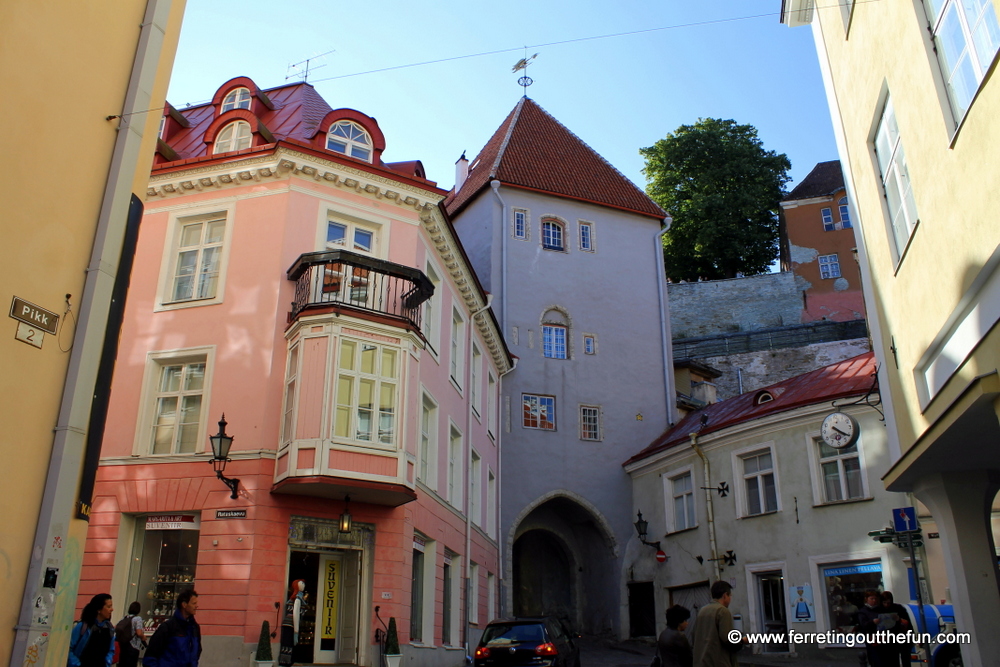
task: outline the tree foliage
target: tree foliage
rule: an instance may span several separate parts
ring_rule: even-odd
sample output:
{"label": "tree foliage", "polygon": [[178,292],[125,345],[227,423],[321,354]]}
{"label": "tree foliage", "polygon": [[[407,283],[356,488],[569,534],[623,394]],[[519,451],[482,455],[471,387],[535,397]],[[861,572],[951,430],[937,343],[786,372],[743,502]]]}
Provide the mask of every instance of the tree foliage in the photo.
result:
{"label": "tree foliage", "polygon": [[650,147],[639,150],[647,162],[643,172],[647,179],[647,194],[674,218],[671,229],[664,237],[664,253],[667,277],[672,281],[712,280],[765,273],[778,255],[778,206],[783,195],[790,163],[786,155],[765,150],[753,125],[739,125],[733,120],[706,118],[693,125],[683,125]]}

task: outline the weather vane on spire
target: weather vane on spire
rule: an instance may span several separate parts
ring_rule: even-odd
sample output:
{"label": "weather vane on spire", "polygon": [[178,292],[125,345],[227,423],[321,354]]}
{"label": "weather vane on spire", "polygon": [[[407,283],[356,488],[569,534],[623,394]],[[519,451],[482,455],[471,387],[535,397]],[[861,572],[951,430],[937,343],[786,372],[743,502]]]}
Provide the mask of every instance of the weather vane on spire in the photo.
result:
{"label": "weather vane on spire", "polygon": [[524,75],[518,79],[518,85],[521,85],[524,90],[524,95],[526,98],[526,88],[534,82],[527,74],[527,68],[531,63],[540,54],[536,53],[530,57],[525,57],[519,60],[512,68],[512,74],[524,69]]}

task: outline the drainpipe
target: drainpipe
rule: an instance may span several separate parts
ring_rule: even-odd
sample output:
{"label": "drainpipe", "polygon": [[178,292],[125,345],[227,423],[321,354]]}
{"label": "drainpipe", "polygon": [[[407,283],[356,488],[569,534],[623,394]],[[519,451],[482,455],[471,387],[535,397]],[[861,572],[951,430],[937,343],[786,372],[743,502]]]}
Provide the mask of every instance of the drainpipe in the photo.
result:
{"label": "drainpipe", "polygon": [[[709,530],[710,548],[712,561],[716,572],[716,580],[722,580],[722,568],[718,556],[715,528],[712,491],[713,492],[712,488],[705,488],[707,514],[707,518]],[[703,464],[703,470],[706,487],[710,484],[710,465],[708,460],[698,443],[698,433],[689,433],[692,448],[701,459]]]}
{"label": "drainpipe", "polygon": [[500,195],[499,190],[501,182],[495,179],[490,182],[493,193],[500,204],[502,209],[502,218],[500,227],[501,231],[501,256],[500,260],[501,272],[501,316],[500,320],[502,329],[501,334],[506,335],[504,330],[507,326],[507,241],[508,207]]}
{"label": "drainpipe", "polygon": [[[504,548],[505,540],[501,540],[501,536],[502,478],[502,424],[498,415],[496,438],[497,448],[497,499],[495,508],[496,536],[498,547],[498,571],[496,575],[497,585],[497,599],[500,605],[497,615],[501,617],[508,615],[504,587],[506,582],[505,573],[505,553]],[[502,386],[503,377],[516,369],[518,357],[513,357],[511,368],[499,375],[497,379],[497,409],[502,415],[502,399],[503,395]]]}
{"label": "drainpipe", "polygon": [[662,240],[664,234],[669,231],[673,220],[669,217],[665,217],[662,229],[658,230],[654,237],[654,250],[656,255],[658,299],[661,329],[661,340],[666,408],[666,416],[669,424],[672,425],[677,422],[675,412],[676,407],[675,394],[673,386],[673,369],[670,348],[672,334],[668,310],[666,306],[665,269]]}

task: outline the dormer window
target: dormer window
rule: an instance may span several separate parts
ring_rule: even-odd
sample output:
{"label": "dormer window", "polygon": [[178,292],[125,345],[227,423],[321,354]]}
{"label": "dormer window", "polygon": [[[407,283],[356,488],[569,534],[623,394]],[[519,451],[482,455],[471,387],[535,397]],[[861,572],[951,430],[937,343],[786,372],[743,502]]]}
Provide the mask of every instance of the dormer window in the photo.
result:
{"label": "dormer window", "polygon": [[755,397],[754,401],[755,405],[761,405],[770,402],[774,400],[774,396],[769,392],[764,390],[759,392]]}
{"label": "dormer window", "polygon": [[214,151],[215,154],[245,149],[250,147],[252,138],[251,128],[248,122],[242,121],[237,121],[225,126],[219,133],[215,142]]}
{"label": "dormer window", "polygon": [[229,92],[224,98],[221,110],[222,113],[235,109],[250,109],[251,96],[249,90],[244,87],[239,87]]}
{"label": "dormer window", "polygon": [[327,149],[356,158],[370,162],[372,154],[372,142],[368,133],[358,124],[345,120],[332,124],[328,133],[326,145]]}

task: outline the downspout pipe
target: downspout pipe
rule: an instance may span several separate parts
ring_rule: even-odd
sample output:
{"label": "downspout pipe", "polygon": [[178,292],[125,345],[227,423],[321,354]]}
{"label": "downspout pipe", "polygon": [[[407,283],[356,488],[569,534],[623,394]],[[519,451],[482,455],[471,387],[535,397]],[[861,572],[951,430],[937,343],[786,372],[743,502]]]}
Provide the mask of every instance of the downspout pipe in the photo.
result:
{"label": "downspout pipe", "polygon": [[501,274],[501,280],[500,291],[501,295],[500,314],[500,321],[502,329],[501,334],[505,335],[505,330],[507,326],[507,241],[508,233],[507,229],[508,219],[508,207],[501,196],[499,192],[502,183],[498,180],[494,179],[490,183],[493,193],[500,204],[502,212],[500,228],[501,236],[501,256],[500,260]]}
{"label": "downspout pipe", "polygon": [[672,337],[669,313],[667,306],[665,264],[663,250],[663,236],[670,230],[673,220],[669,216],[664,219],[662,228],[654,236],[654,251],[656,256],[658,296],[658,301],[661,329],[661,341],[663,364],[663,377],[666,407],[666,415],[668,424],[672,425],[677,422],[676,411],[672,356],[670,346]]}
{"label": "downspout pipe", "polygon": [[[712,493],[713,489],[709,488],[705,488],[707,519],[709,529],[710,551],[713,564],[716,574],[716,580],[722,580],[722,568],[718,556],[714,516],[713,501]],[[702,461],[705,487],[709,487],[711,482],[710,465],[708,460],[698,443],[698,433],[694,432],[689,434],[689,436],[692,448]]]}
{"label": "downspout pipe", "polygon": [[[497,578],[499,609],[496,615],[503,617],[508,615],[506,596],[503,590],[506,584],[505,569],[505,557],[504,546],[507,540],[501,540],[502,530],[501,524],[502,510],[502,493],[503,485],[499,482],[502,478],[502,444],[503,440],[502,435],[503,430],[501,420],[498,415],[496,436],[497,450],[497,501],[494,509],[495,513],[496,538],[498,545],[498,567]],[[502,415],[503,378],[516,369],[519,358],[513,356],[511,367],[497,378],[497,392],[498,398],[497,409]]]}

